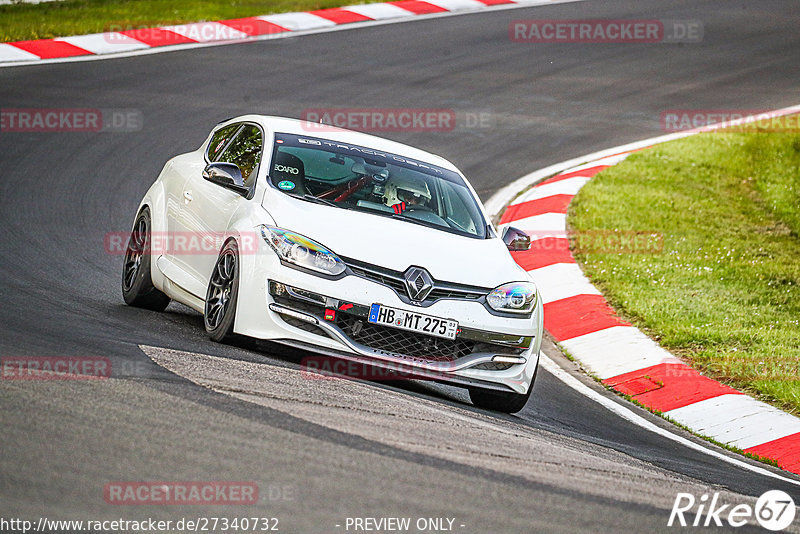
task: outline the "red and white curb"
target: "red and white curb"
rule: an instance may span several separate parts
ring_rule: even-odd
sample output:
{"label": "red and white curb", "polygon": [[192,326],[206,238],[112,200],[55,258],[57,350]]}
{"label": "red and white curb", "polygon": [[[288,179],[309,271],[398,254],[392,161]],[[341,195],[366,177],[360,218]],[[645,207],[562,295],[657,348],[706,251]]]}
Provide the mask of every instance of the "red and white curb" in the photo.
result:
{"label": "red and white curb", "polygon": [[358,23],[391,23],[422,17],[432,17],[491,9],[496,10],[574,2],[583,0],[400,0],[383,3],[367,4],[303,12],[285,13],[211,22],[202,22],[154,28],[127,30],[41,40],[0,43],[0,67],[55,61],[76,61],[125,56],[180,49],[196,46],[207,46],[285,37],[302,33],[316,33]]}
{"label": "red and white curb", "polygon": [[[497,214],[507,205],[500,221],[501,226],[509,223],[531,234],[532,244],[530,251],[512,253],[515,259],[535,280],[543,298],[545,327],[555,340],[587,370],[607,385],[700,434],[750,453],[775,460],[784,469],[800,475],[800,419],[704,376],[671,354],[630,324],[617,316],[600,293],[582,272],[570,252],[566,229],[566,215],[569,203],[583,185],[599,172],[622,161],[632,152],[674,139],[744,122],[738,121],[672,134],[619,147],[553,166],[522,178],[498,192],[486,205],[490,213]],[[779,116],[800,112],[800,105],[770,113]],[[532,184],[536,185],[516,198],[516,194]]]}

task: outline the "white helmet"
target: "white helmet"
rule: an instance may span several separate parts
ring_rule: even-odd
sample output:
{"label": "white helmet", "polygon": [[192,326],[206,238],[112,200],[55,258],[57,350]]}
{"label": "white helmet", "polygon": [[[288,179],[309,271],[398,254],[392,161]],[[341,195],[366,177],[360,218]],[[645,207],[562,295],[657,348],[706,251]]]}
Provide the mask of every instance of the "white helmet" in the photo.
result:
{"label": "white helmet", "polygon": [[390,178],[386,184],[383,198],[385,205],[391,207],[402,202],[415,199],[417,204],[425,204],[431,200],[432,196],[425,180],[399,176]]}

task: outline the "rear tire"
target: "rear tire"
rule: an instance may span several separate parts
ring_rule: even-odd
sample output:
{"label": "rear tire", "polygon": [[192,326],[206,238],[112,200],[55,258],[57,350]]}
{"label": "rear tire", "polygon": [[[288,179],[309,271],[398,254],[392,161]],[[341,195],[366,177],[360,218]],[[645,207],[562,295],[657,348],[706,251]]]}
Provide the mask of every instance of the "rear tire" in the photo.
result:
{"label": "rear tire", "polygon": [[206,296],[204,312],[204,324],[209,337],[215,342],[229,342],[234,336],[233,329],[238,298],[239,280],[239,260],[238,247],[235,240],[230,240],[223,248],[214,267],[209,283]]}
{"label": "rear tire", "polygon": [[153,286],[151,272],[151,219],[149,210],[146,206],[138,215],[129,239],[123,263],[122,282],[122,291],[125,302],[129,305],[156,311],[163,311],[171,301],[169,297]]}
{"label": "rear tire", "polygon": [[538,364],[527,393],[523,394],[507,392],[502,392],[479,388],[469,388],[469,392],[470,398],[474,405],[481,408],[506,413],[516,413],[522,410],[527,403],[531,395],[538,370]]}

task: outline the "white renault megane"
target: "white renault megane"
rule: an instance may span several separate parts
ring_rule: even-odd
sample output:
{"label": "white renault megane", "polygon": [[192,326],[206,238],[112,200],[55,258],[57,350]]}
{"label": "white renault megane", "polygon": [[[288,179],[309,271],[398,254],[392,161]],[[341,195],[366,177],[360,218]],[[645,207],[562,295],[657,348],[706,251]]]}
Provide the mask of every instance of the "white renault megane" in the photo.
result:
{"label": "white renault megane", "polygon": [[476,406],[507,412],[520,411],[529,398],[537,370],[543,330],[542,303],[532,279],[513,260],[508,250],[527,250],[531,239],[520,231],[508,227],[498,236],[470,184],[450,162],[421,150],[369,135],[285,118],[247,115],[219,123],[198,150],[171,158],[141,201],[125,254],[122,283],[124,300],[131,305],[162,311],[172,298],[203,313],[206,330],[213,340],[222,341],[235,334],[269,340],[360,363],[467,387]]}

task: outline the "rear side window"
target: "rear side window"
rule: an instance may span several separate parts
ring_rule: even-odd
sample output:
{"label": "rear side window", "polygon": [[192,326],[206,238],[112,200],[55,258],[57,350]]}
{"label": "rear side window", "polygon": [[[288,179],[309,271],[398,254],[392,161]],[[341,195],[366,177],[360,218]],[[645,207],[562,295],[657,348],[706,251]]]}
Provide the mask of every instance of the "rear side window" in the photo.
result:
{"label": "rear side window", "polygon": [[263,137],[260,128],[254,125],[247,124],[243,126],[233,139],[215,161],[231,163],[235,164],[240,168],[244,182],[244,187],[250,187],[257,174],[256,171],[261,159],[263,144]]}
{"label": "rear side window", "polygon": [[217,161],[217,158],[221,155],[222,151],[234,135],[237,130],[241,125],[239,124],[234,124],[222,128],[215,133],[214,134],[209,144],[207,152],[207,157],[210,162]]}

